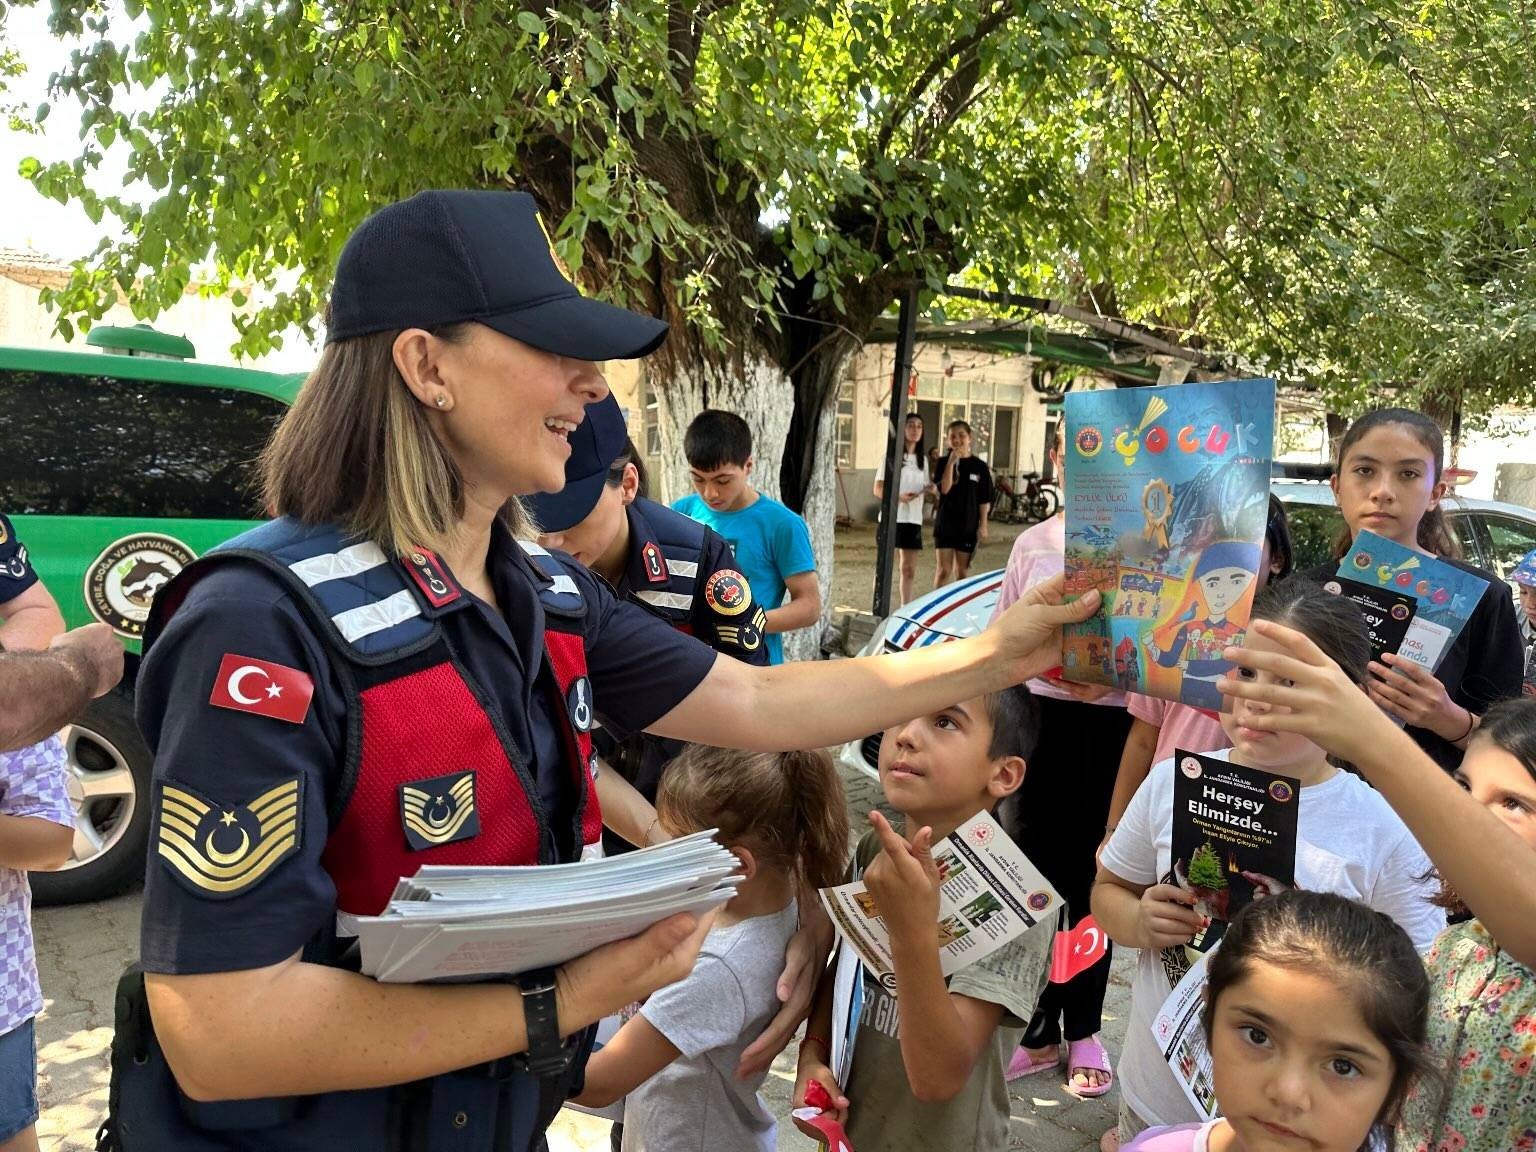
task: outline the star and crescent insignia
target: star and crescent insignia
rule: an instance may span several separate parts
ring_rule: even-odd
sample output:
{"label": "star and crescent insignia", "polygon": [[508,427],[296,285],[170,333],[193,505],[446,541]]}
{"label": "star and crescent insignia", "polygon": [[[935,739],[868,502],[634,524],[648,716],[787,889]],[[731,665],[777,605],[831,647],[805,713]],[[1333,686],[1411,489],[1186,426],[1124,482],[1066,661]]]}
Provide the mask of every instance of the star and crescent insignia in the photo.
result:
{"label": "star and crescent insignia", "polygon": [[479,815],[475,802],[475,779],[472,771],[400,785],[401,818],[409,848],[418,851],[477,836],[480,831]]}
{"label": "star and crescent insignia", "polygon": [[166,782],[160,788],[156,852],[170,871],[201,895],[215,899],[235,896],[260,882],[301,845],[302,777],[295,776],[269,789],[247,804],[227,805],[210,802],[183,785]]}

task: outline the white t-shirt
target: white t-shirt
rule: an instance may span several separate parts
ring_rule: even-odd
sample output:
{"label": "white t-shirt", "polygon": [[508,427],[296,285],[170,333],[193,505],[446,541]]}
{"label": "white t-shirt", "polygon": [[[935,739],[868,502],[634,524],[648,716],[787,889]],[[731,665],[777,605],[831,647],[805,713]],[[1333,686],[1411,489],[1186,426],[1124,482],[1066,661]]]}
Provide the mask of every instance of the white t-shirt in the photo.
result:
{"label": "white t-shirt", "polygon": [[918,497],[906,502],[897,502],[897,523],[922,525],[924,517],[924,502],[922,494],[930,483],[925,464],[915,453],[907,453],[903,456],[898,481],[898,496],[916,493]]}
{"label": "white t-shirt", "polygon": [[[1327,781],[1300,791],[1295,882],[1302,889],[1340,894],[1390,916],[1404,929],[1422,954],[1446,925],[1444,912],[1428,902],[1438,886],[1426,877],[1432,867],[1421,847],[1384,799],[1360,778],[1342,770]],[[1140,951],[1125,1044],[1117,1069],[1121,1091],[1128,1105],[1148,1126],[1192,1124],[1201,1119],[1187,1100],[1157,1046],[1149,1027],[1171,990],[1157,950]],[[1102,855],[1102,867],[1135,884],[1158,883],[1170,871],[1174,764],[1171,758],[1156,764],[1133,798]],[[1231,749],[1206,754],[1229,761]]]}

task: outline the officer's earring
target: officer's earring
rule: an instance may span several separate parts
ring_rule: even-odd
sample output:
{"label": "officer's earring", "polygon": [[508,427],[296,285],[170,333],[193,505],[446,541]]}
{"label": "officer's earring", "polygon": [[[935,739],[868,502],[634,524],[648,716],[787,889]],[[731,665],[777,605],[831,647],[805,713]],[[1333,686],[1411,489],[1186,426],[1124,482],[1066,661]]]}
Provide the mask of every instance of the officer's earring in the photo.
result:
{"label": "officer's earring", "polygon": [[440,393],[436,395],[434,402],[437,408],[442,409],[446,407],[447,403],[447,398],[446,394]]}

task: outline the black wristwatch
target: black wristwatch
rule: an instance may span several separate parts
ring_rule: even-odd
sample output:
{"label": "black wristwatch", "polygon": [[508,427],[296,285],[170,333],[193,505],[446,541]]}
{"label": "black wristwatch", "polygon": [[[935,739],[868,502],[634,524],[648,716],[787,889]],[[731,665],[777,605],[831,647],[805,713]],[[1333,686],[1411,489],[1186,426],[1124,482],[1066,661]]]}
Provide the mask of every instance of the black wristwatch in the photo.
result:
{"label": "black wristwatch", "polygon": [[522,992],[527,1048],[521,1062],[529,1073],[538,1076],[548,1076],[563,1072],[569,1065],[574,1046],[567,1046],[561,1038],[557,1017],[556,976],[553,968],[544,968],[521,974],[515,979]]}

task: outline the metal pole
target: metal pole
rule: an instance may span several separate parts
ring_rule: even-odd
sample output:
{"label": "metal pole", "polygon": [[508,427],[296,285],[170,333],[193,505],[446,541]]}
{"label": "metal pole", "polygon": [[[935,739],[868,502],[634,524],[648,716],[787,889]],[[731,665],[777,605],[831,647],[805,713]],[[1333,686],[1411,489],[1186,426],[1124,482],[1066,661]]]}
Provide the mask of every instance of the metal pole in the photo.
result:
{"label": "metal pole", "polygon": [[915,338],[917,291],[915,287],[904,291],[899,298],[899,317],[894,369],[890,393],[888,439],[883,471],[884,496],[878,536],[873,611],[877,617],[884,618],[889,613],[892,566],[895,548],[899,466],[903,445],[904,410],[907,394],[907,383],[911,375]]}

